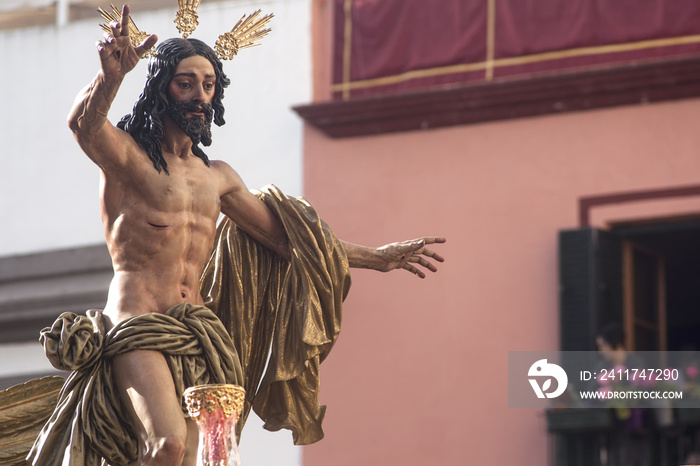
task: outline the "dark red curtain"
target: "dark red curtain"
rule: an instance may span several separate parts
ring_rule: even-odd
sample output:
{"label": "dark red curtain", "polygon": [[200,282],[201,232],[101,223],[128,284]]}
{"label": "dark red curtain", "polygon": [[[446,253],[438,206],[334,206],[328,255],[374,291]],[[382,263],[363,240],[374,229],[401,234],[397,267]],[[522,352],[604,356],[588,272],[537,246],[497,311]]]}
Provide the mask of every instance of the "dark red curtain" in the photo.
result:
{"label": "dark red curtain", "polygon": [[598,66],[613,66],[636,60],[649,60],[700,53],[700,1],[694,0],[335,0],[334,76],[333,87],[335,98],[354,98],[413,91],[436,87],[455,86],[473,82]]}

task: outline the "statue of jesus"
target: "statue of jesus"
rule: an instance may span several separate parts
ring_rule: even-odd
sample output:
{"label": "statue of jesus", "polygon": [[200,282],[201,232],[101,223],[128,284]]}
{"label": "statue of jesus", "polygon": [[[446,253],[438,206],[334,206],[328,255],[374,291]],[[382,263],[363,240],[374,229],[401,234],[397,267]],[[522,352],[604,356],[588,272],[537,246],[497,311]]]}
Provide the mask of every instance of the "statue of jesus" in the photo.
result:
{"label": "statue of jesus", "polygon": [[[218,218],[221,212],[251,237],[281,257],[289,259],[291,252],[287,236],[279,219],[260,198],[250,192],[235,170],[222,161],[210,160],[200,146],[211,145],[211,124],[224,125],[223,93],[229,83],[220,61],[209,46],[196,39],[170,39],[161,43],[149,63],[145,89],[131,112],[115,126],[107,119],[108,111],[125,76],[158,40],[153,34],[136,47],[130,41],[128,28],[129,7],[123,6],[120,22],[110,23],[110,30],[97,45],[101,66],[95,78],[78,96],[68,118],[68,124],[82,150],[101,170],[100,204],[106,242],[113,262],[114,273],[102,318],[107,332],[127,320],[150,314],[162,314],[175,307],[187,303],[197,306],[204,304],[200,291],[200,279],[213,250]],[[150,350],[133,350],[111,358],[112,376],[132,430],[138,441],[138,463],[142,465],[194,465],[197,444],[197,426],[183,414],[170,369],[162,352]],[[445,242],[444,238],[426,237],[372,248],[341,241],[349,266],[386,271],[404,269],[424,279],[424,270],[435,272],[436,268],[427,258],[442,262],[443,258],[425,246]]]}

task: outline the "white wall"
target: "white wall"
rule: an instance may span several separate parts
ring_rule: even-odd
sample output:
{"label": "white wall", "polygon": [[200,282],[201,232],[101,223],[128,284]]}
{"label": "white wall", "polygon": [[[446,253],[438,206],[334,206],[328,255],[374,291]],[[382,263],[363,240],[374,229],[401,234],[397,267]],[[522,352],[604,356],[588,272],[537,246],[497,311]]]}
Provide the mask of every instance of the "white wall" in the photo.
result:
{"label": "white wall", "polygon": [[[0,232],[0,257],[4,256],[97,244],[104,241],[99,214],[98,193],[99,171],[79,149],[66,125],[66,117],[75,96],[94,76],[99,65],[94,43],[102,37],[97,12],[94,20],[71,23],[61,29],[53,26],[0,32],[1,67],[0,88],[4,90],[0,115],[0,135],[4,143],[0,162],[0,212],[3,222]],[[273,12],[272,31],[259,47],[243,50],[233,61],[225,63],[225,70],[232,81],[225,98],[227,125],[214,129],[213,144],[206,151],[210,158],[224,160],[236,169],[252,189],[272,182],[291,195],[302,195],[302,123],[290,109],[291,105],[309,102],[311,94],[310,45],[310,0],[233,1],[200,5],[200,26],[193,36],[213,45],[218,34],[228,31],[243,14],[261,8],[264,13]],[[261,422],[252,414],[243,436],[241,449],[242,461],[246,466],[265,465],[301,465],[301,449],[293,446],[290,432],[269,433],[261,429]],[[38,372],[48,365],[38,344],[4,345],[0,344],[0,374],[9,375]],[[143,88],[147,64],[144,59],[124,82],[110,113],[110,120],[114,123],[131,108]],[[178,36],[173,21],[176,7],[150,12],[131,11],[139,28],[162,38]],[[25,356],[23,364],[8,364],[18,350]]]}

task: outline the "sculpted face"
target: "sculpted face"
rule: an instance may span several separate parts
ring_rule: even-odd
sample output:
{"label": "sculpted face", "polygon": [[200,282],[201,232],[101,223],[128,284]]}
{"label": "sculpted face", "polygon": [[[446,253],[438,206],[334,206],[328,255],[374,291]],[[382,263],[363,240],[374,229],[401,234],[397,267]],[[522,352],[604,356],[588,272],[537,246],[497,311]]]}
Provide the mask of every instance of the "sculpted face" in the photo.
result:
{"label": "sculpted face", "polygon": [[171,118],[192,140],[195,145],[201,141],[207,147],[211,142],[211,125],[213,114],[211,103],[214,94],[216,83],[216,76],[213,66],[206,57],[195,55],[184,59],[179,63],[168,88],[169,98],[168,114]]}

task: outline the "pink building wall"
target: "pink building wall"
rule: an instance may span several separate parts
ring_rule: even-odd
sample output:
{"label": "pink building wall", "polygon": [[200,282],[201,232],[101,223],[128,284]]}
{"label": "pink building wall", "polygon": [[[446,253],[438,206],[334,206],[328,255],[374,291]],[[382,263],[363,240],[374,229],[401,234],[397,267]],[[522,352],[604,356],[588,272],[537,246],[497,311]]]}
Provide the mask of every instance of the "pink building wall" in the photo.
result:
{"label": "pink building wall", "polygon": [[[414,132],[333,140],[306,124],[304,154],[304,193],[342,239],[371,246],[426,235],[447,236],[448,243],[434,247],[448,259],[423,281],[401,270],[387,274],[353,269],[353,286],[345,304],[343,332],[332,354],[322,366],[321,401],[329,406],[324,423],[326,438],[303,449],[304,466],[548,464],[550,447],[543,411],[507,408],[507,355],[513,350],[556,350],[559,346],[558,230],[580,227],[578,205],[580,198],[632,191],[661,189],[700,184],[700,133],[698,125],[700,98]],[[612,221],[700,213],[700,197],[645,201],[597,207],[590,212],[591,225],[603,226]],[[314,101],[329,100],[332,1],[314,0],[312,7]]]}
{"label": "pink building wall", "polygon": [[[509,350],[558,350],[557,231],[578,226],[578,202],[581,197],[700,184],[700,132],[697,127],[700,99],[618,108],[389,135],[332,140],[307,125],[305,132],[305,195],[342,239],[371,246],[424,235],[445,235],[449,243],[436,247],[447,259],[438,273],[422,281],[401,270],[390,274],[353,270],[354,286],[346,302],[343,333],[322,371],[321,401],[328,405],[324,440],[303,450],[304,465],[425,465],[547,464],[549,445],[542,411],[507,408],[507,355]],[[644,202],[595,209],[591,218],[597,225],[612,220],[700,212],[697,198],[676,201]],[[314,95],[324,94],[322,82]]]}

